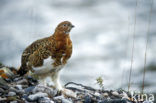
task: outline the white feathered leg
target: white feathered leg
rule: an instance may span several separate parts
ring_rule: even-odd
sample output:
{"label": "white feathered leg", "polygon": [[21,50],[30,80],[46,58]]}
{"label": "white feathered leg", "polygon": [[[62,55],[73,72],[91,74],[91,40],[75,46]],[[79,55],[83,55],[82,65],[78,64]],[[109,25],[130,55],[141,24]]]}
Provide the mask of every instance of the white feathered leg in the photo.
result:
{"label": "white feathered leg", "polygon": [[53,72],[52,70],[51,77],[52,81],[54,82],[54,86],[59,90],[61,91],[63,88],[60,82],[60,71],[63,67],[64,66],[59,66],[55,68]]}
{"label": "white feathered leg", "polygon": [[64,64],[63,66],[58,66],[60,67],[55,68],[55,70],[51,72],[51,78],[53,82],[55,87],[60,91],[63,93],[61,94],[71,97],[76,98],[77,94],[75,93],[71,90],[70,90],[63,88],[60,82],[60,74],[59,76],[60,70],[63,68]]}
{"label": "white feathered leg", "polygon": [[51,78],[53,82],[55,87],[59,90],[61,91],[62,89],[61,82],[60,84],[60,79],[59,72],[54,72],[56,73],[52,73]]}
{"label": "white feathered leg", "polygon": [[39,85],[43,86],[47,86],[47,83],[45,79],[47,78],[40,76],[39,77]]}

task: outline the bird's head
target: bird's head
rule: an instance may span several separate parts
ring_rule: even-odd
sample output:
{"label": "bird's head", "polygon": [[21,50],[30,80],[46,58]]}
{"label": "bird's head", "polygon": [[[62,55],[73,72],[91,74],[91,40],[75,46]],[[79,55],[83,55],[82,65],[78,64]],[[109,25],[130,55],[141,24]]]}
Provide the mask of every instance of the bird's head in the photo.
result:
{"label": "bird's head", "polygon": [[55,31],[58,31],[64,34],[69,34],[69,33],[74,26],[73,24],[72,26],[72,23],[68,21],[64,21],[59,24],[57,25],[59,26],[57,26]]}

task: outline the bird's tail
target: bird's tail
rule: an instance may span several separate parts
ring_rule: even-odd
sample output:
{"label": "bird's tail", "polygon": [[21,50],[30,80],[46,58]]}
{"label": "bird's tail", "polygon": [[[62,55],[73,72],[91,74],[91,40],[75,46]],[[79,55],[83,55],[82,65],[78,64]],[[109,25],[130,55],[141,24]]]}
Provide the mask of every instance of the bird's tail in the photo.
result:
{"label": "bird's tail", "polygon": [[23,55],[22,53],[21,64],[21,65],[17,72],[17,75],[18,73],[21,77],[22,76],[28,72],[27,62],[28,58],[28,55],[23,56]]}
{"label": "bird's tail", "polygon": [[17,75],[18,73],[21,77],[22,76],[28,72],[27,66],[21,65],[21,66],[17,72]]}

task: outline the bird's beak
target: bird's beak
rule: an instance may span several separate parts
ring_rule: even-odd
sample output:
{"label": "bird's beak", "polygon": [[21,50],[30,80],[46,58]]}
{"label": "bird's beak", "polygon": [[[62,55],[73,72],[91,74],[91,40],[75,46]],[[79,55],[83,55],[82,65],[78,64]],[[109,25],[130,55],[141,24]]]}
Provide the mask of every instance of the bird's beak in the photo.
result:
{"label": "bird's beak", "polygon": [[74,28],[76,26],[72,25],[71,24],[71,28]]}

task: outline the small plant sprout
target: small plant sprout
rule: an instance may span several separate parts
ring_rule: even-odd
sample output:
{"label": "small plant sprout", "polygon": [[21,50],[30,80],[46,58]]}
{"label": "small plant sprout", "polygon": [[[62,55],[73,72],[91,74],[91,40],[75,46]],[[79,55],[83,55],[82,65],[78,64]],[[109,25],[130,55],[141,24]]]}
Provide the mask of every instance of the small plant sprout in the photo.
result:
{"label": "small plant sprout", "polygon": [[102,76],[98,76],[100,77],[96,78],[96,81],[99,86],[102,90],[104,90],[104,86]]}

